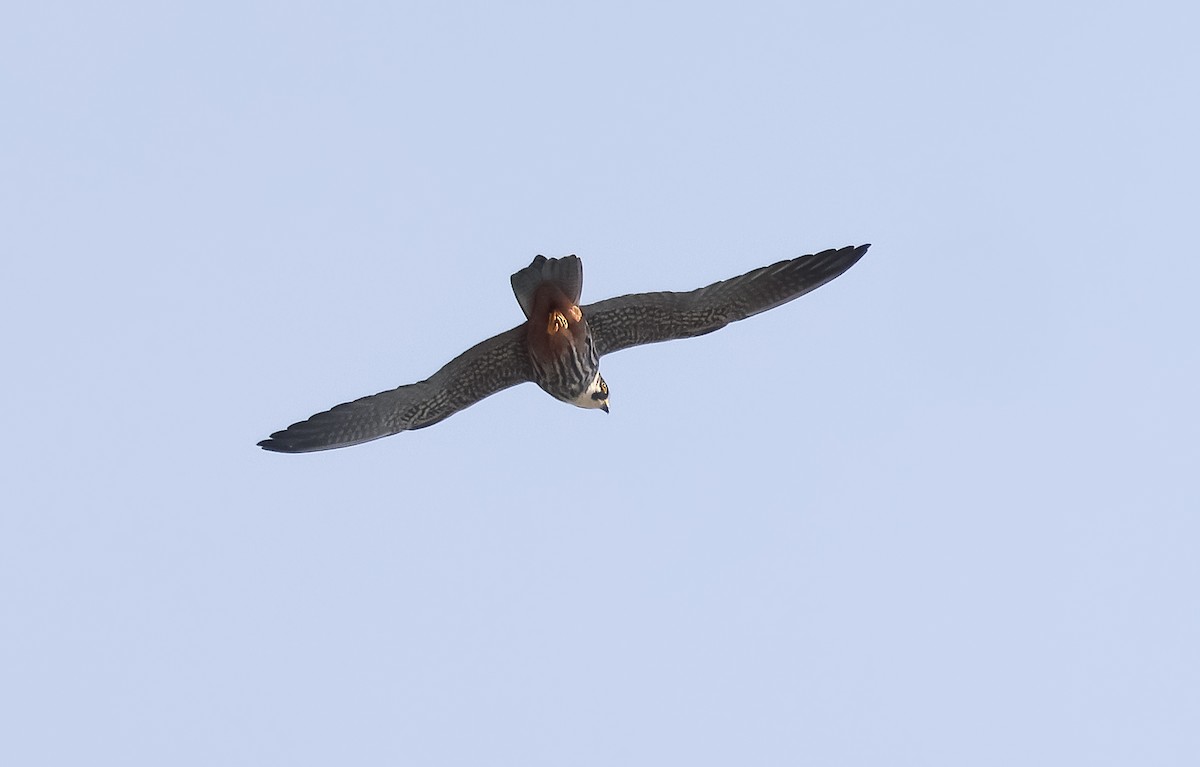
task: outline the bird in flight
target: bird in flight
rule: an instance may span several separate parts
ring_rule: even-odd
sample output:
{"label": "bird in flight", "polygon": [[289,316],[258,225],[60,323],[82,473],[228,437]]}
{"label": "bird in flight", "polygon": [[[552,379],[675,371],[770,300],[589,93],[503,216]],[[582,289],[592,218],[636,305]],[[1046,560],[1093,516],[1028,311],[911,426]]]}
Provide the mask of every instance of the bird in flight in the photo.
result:
{"label": "bird in flight", "polygon": [[575,255],[559,258],[535,257],[531,264],[512,275],[511,284],[526,321],[465,351],[425,380],[344,403],[292,425],[257,444],[266,450],[289,453],[311,452],[354,445],[409,430],[430,426],[497,392],[521,383],[534,382],[554,398],[581,407],[608,410],[609,389],[598,368],[601,356],[634,346],[702,335],[793,300],[841,275],[862,257],[870,245],[827,250],[777,263],[688,292],[655,292],[623,295],[580,307],[583,274],[581,260]]}

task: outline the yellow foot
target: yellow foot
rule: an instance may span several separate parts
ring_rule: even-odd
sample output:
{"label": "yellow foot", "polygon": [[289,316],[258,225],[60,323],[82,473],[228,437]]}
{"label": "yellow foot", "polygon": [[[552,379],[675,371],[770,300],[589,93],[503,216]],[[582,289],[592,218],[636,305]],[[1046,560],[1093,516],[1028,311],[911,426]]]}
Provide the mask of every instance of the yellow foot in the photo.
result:
{"label": "yellow foot", "polygon": [[574,322],[579,322],[582,318],[582,313],[578,306],[573,305],[569,308],[568,312]]}
{"label": "yellow foot", "polygon": [[547,332],[552,335],[561,330],[566,330],[568,326],[567,320],[563,313],[557,310],[550,311]]}

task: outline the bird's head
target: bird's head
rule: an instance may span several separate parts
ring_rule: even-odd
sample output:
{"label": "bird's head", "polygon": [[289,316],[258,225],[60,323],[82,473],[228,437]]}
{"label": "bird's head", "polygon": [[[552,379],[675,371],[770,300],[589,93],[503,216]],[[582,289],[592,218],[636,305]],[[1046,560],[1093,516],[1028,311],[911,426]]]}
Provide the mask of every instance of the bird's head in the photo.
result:
{"label": "bird's head", "polygon": [[609,392],[608,386],[598,371],[590,384],[573,402],[577,407],[592,409],[600,409],[607,413],[609,412],[608,400]]}

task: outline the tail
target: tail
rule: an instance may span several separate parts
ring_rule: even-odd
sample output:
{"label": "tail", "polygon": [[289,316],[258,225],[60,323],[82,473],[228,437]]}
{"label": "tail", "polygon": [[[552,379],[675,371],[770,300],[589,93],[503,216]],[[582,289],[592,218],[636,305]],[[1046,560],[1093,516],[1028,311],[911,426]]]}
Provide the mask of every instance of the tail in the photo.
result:
{"label": "tail", "polygon": [[538,287],[544,282],[551,282],[556,284],[572,303],[578,304],[581,296],[583,276],[582,264],[578,256],[572,255],[561,258],[546,258],[538,254],[528,266],[511,275],[511,283],[516,297],[527,319],[533,308],[534,295]]}

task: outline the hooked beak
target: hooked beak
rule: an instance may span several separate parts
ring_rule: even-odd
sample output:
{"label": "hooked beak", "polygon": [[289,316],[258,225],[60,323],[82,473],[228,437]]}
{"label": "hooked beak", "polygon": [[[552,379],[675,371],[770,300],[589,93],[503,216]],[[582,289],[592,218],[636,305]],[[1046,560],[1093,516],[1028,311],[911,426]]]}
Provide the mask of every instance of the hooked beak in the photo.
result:
{"label": "hooked beak", "polygon": [[602,409],[606,414],[609,413],[609,407],[607,403],[600,405],[600,409]]}

